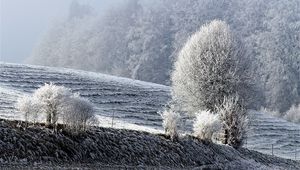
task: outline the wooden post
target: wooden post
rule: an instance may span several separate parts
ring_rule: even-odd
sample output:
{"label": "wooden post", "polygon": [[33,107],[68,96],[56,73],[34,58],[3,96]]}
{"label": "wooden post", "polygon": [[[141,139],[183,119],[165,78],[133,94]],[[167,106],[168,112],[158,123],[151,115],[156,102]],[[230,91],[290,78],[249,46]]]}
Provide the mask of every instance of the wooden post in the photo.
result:
{"label": "wooden post", "polygon": [[114,119],[114,112],[113,110],[113,114],[111,126],[113,129]]}
{"label": "wooden post", "polygon": [[272,146],[272,154],[274,157],[273,148],[273,143]]}
{"label": "wooden post", "polygon": [[294,134],[295,146],[295,160],[297,160],[297,147],[296,134]]}

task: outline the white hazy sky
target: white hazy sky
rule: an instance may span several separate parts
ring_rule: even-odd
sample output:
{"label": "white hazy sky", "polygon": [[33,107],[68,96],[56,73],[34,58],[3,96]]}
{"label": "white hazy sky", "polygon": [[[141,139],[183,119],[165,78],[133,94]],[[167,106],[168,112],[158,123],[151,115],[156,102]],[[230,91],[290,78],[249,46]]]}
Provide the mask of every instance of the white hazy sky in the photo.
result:
{"label": "white hazy sky", "polygon": [[[61,19],[67,16],[70,3],[73,1],[71,0],[0,0],[0,61],[18,63],[22,63],[26,57],[30,55],[33,48],[36,44],[40,37],[47,29],[51,24],[54,20]],[[89,4],[97,10],[103,11],[107,6],[111,5],[113,0],[77,0],[81,3]]]}

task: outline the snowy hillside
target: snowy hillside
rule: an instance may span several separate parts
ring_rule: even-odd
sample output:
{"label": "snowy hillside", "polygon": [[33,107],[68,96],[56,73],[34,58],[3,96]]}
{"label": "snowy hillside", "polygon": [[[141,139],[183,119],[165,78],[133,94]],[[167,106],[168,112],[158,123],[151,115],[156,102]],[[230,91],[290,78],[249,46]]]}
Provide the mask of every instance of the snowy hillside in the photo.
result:
{"label": "snowy hillside", "polygon": [[[0,63],[0,118],[15,119],[22,119],[22,115],[14,109],[14,104],[18,96],[26,93],[30,93],[35,89],[47,82],[52,82],[58,85],[63,85],[69,88],[74,92],[78,92],[84,97],[88,98],[96,107],[98,117],[101,121],[101,126],[111,127],[113,122],[113,126],[119,128],[124,128],[154,132],[161,132],[162,128],[160,115],[157,112],[163,108],[170,98],[170,89],[166,86],[150,83],[89,72],[67,69],[60,69],[54,68]],[[265,153],[271,154],[272,145],[273,143],[273,151],[274,155],[294,159],[300,159],[300,125],[291,123],[286,121],[256,112],[252,112],[250,125],[251,129],[248,134],[246,147]],[[298,155],[294,154],[298,151]]]}
{"label": "snowy hillside", "polygon": [[104,124],[105,125],[111,126],[112,117],[114,114],[114,125],[118,127],[129,126],[134,129],[139,128],[138,126],[141,125],[150,127],[154,129],[161,129],[160,117],[157,112],[165,103],[169,97],[169,88],[165,86],[123,78],[119,78],[102,74],[64,69],[58,69],[42,67],[35,67],[19,65],[1,64],[0,67],[0,93],[2,93],[0,98],[1,104],[0,108],[1,112],[1,117],[15,119],[22,119],[21,114],[16,114],[13,105],[17,97],[18,96],[23,93],[30,93],[35,89],[47,82],[52,82],[58,85],[63,85],[69,88],[74,92],[79,92],[83,97],[87,98],[97,106],[97,114]]}

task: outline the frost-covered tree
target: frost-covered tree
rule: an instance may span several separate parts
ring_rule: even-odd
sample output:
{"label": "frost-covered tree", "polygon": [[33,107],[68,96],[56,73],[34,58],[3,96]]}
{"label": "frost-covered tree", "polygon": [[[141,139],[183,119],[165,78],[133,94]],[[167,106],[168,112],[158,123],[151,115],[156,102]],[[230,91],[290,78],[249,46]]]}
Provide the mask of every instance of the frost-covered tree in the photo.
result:
{"label": "frost-covered tree", "polygon": [[185,109],[191,113],[206,109],[213,112],[217,109],[214,107],[222,104],[224,97],[237,93],[241,96],[246,97],[247,91],[250,86],[247,79],[246,65],[244,64],[247,60],[243,47],[232,36],[228,25],[224,21],[215,20],[208,24],[202,26],[199,31],[194,34],[186,43],[180,52],[172,74],[172,91],[174,100],[179,102],[183,107]]}
{"label": "frost-covered tree", "polygon": [[96,120],[95,117],[94,113],[95,111],[93,106],[89,101],[85,99],[80,97],[78,96],[79,95],[68,98],[68,99],[64,104],[63,102],[62,111],[62,119],[63,123],[67,126],[69,130],[76,133],[84,131],[88,128],[88,126],[92,124]]}
{"label": "frost-covered tree", "polygon": [[285,113],[284,118],[289,121],[296,123],[300,123],[300,105],[296,106],[294,105]]}
{"label": "frost-covered tree", "polygon": [[90,6],[89,5],[79,4],[77,0],[73,0],[70,5],[69,12],[69,18],[79,18],[83,17],[87,15],[90,15],[92,12],[92,10]]}
{"label": "frost-covered tree", "polygon": [[57,86],[52,83],[46,84],[35,91],[31,96],[27,95],[19,98],[16,104],[16,108],[20,111],[24,113],[25,121],[32,120],[34,122],[38,119],[45,119],[46,125],[50,125],[55,127],[58,121],[60,121],[65,124],[68,129],[69,130],[75,133],[86,131],[87,127],[92,124],[97,122],[94,114],[95,112],[94,108],[92,103],[76,94],[72,94],[69,89],[62,86]]}
{"label": "frost-covered tree", "polygon": [[38,102],[33,100],[32,96],[27,95],[21,96],[23,97],[18,98],[16,105],[17,110],[24,113],[24,116],[25,122],[32,121],[33,121],[34,124],[37,121],[39,109],[38,104]]}
{"label": "frost-covered tree", "polygon": [[177,128],[180,117],[180,114],[170,109],[167,109],[160,113],[163,120],[163,127],[165,131],[166,135],[170,136],[171,140],[173,140],[177,138],[178,136]]}
{"label": "frost-covered tree", "polygon": [[[296,105],[300,103],[300,93],[299,89],[300,71],[299,67],[300,59],[300,47],[299,43],[300,37],[300,23],[295,15],[284,6],[278,4],[278,10],[283,12],[282,17],[281,15],[273,17],[269,20],[265,21],[266,31],[257,38],[259,45],[258,50],[265,56],[259,58],[261,65],[257,71],[261,74],[259,80],[262,84],[263,91],[266,97],[265,103],[265,107],[283,113],[287,111],[292,105]],[[275,11],[271,10],[266,13],[267,16],[273,16]]]}
{"label": "frost-covered tree", "polygon": [[208,111],[199,111],[201,112],[194,114],[196,115],[196,119],[194,122],[193,127],[194,135],[200,139],[204,140],[211,141],[213,136],[218,134],[219,133],[221,125],[218,114],[214,114]]}
{"label": "frost-covered tree", "polygon": [[257,109],[261,106],[274,110],[278,110],[283,113],[288,110],[291,105],[297,105],[300,101],[300,60],[299,56],[300,15],[299,0],[284,1],[280,0],[230,0],[226,1],[214,0],[169,0],[158,0],[154,1],[142,0],[125,0],[113,9],[108,10],[102,15],[95,14],[91,8],[75,1],[71,4],[69,17],[52,25],[33,51],[28,61],[32,64],[74,68],[100,72],[163,84],[169,84],[171,70],[178,53],[192,34],[202,25],[215,19],[226,21],[230,26],[232,33],[239,36],[251,55],[251,71],[254,76],[257,89],[249,94],[255,94],[255,100],[251,101]]}
{"label": "frost-covered tree", "polygon": [[171,68],[171,62],[168,56],[170,56],[173,51],[171,46],[169,45],[170,41],[169,37],[165,35],[171,34],[171,22],[169,18],[161,15],[160,7],[156,7],[158,8],[152,9],[143,8],[143,15],[139,17],[133,29],[129,32],[128,37],[129,37],[128,48],[129,53],[128,68],[130,72],[131,78],[136,79],[158,83],[165,82],[167,83],[169,78],[169,71]]}
{"label": "frost-covered tree", "polygon": [[242,103],[237,95],[236,95],[228,97],[224,97],[223,103],[218,107],[217,108],[217,112],[219,115],[221,122],[221,128],[222,138],[221,140],[223,144],[227,144],[236,148],[241,147],[246,136],[246,133],[248,121],[247,116],[247,112]]}
{"label": "frost-covered tree", "polygon": [[[29,63],[32,63],[42,65],[61,67],[71,67],[81,69],[87,69],[95,71],[94,65],[90,64],[94,62],[95,54],[97,51],[95,46],[100,45],[95,43],[95,37],[100,41],[99,34],[94,32],[96,31],[94,29],[97,22],[91,10],[88,6],[77,3],[77,1],[73,1],[70,7],[70,13],[68,18],[63,21],[59,21],[53,22],[51,26],[38,43],[36,47],[32,52],[31,56],[28,60]],[[81,56],[85,56],[84,58]]]}
{"label": "frost-covered tree", "polygon": [[46,84],[35,91],[32,96],[34,100],[38,102],[37,106],[39,107],[39,113],[44,113],[46,117],[46,124],[49,125],[55,125],[57,122],[59,114],[61,114],[60,108],[62,104],[68,100],[72,94],[71,93],[68,89],[62,86],[57,86],[52,83],[48,84]]}

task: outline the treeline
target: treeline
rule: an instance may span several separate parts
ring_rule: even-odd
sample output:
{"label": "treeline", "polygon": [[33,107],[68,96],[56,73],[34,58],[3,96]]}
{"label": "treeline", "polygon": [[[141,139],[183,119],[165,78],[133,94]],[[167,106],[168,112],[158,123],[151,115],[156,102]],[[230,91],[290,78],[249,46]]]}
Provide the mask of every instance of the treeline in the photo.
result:
{"label": "treeline", "polygon": [[174,61],[183,45],[191,35],[197,31],[204,24],[214,19],[219,19],[227,22],[234,34],[238,36],[246,48],[251,59],[248,70],[253,76],[253,83],[258,87],[257,94],[258,107],[262,106],[282,112],[286,111],[293,105],[300,104],[300,0],[283,1],[277,0],[178,0],[157,0],[153,1],[141,0],[128,0],[120,6],[110,10],[104,15],[99,16],[91,7],[79,4],[75,1],[71,4],[69,17],[63,21],[55,24],[48,31],[34,50],[28,61],[33,64],[68,67],[100,72],[168,85],[170,84],[170,75]]}

